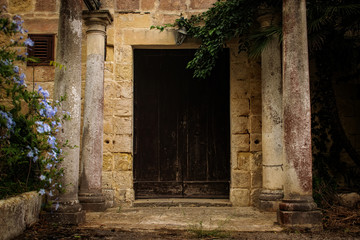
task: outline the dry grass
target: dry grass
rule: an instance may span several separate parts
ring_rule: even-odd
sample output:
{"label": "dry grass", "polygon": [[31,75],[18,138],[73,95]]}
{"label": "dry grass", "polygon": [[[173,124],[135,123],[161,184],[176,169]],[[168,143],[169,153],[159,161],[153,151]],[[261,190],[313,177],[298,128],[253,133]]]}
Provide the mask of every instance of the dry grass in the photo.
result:
{"label": "dry grass", "polygon": [[330,207],[325,209],[322,209],[324,215],[323,220],[323,225],[325,229],[332,230],[339,230],[343,229],[344,231],[359,232],[360,232],[360,209],[359,207],[355,208],[350,208],[337,205],[334,205]]}

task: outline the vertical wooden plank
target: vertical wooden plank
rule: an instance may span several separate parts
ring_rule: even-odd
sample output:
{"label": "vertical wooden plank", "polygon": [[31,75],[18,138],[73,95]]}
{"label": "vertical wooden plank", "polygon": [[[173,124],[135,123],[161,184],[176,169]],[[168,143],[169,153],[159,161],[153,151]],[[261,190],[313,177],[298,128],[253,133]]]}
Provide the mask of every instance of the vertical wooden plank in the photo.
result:
{"label": "vertical wooden plank", "polygon": [[159,87],[158,78],[149,78],[153,72],[153,68],[160,68],[161,59],[160,56],[149,56],[143,52],[138,50],[134,50],[134,68],[141,70],[135,72],[134,76],[135,80],[134,93],[135,104],[134,111],[135,116],[134,127],[134,151],[134,172],[134,181],[141,180],[157,181],[159,176],[158,171],[158,144],[159,140],[158,131],[158,85]]}

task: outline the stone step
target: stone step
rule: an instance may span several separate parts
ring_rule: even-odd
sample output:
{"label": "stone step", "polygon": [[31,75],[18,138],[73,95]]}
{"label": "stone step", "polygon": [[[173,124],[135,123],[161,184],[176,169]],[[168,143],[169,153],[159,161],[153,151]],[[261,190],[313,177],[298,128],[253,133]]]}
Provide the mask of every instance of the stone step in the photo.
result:
{"label": "stone step", "polygon": [[165,199],[139,199],[134,201],[133,206],[136,207],[231,207],[232,205],[229,199],[190,199],[172,198],[169,198]]}

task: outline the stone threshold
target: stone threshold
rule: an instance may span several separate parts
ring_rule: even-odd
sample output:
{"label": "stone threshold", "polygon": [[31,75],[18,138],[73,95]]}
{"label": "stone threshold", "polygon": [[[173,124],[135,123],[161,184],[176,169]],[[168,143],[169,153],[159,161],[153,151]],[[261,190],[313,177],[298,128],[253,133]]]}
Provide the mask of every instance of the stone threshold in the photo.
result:
{"label": "stone threshold", "polygon": [[133,207],[231,207],[232,205],[229,199],[195,199],[171,198],[167,198],[165,199],[138,199],[133,202]]}

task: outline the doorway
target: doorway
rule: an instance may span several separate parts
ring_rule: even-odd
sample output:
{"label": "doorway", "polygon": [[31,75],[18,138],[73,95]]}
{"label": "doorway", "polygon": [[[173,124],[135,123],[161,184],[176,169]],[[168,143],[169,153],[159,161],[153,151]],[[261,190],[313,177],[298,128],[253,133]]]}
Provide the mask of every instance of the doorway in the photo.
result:
{"label": "doorway", "polygon": [[134,49],[134,56],[134,182],[135,198],[228,198],[229,194],[230,168],[230,121],[229,98],[229,50],[225,48],[211,76],[206,79],[193,79],[193,71],[186,69],[187,63],[193,58],[195,51],[191,49],[181,50],[158,49],[154,50],[146,49]]}

